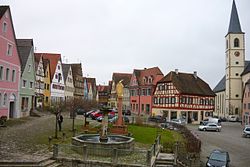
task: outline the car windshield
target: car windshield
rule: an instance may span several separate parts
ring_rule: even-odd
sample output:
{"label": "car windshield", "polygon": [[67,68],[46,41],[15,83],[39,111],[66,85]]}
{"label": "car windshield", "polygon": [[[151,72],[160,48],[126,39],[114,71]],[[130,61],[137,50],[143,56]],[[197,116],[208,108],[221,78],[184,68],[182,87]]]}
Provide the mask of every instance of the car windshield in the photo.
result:
{"label": "car windshield", "polygon": [[226,162],[226,154],[216,153],[212,153],[210,157],[211,160],[221,161]]}
{"label": "car windshield", "polygon": [[245,131],[250,131],[250,128],[246,128]]}

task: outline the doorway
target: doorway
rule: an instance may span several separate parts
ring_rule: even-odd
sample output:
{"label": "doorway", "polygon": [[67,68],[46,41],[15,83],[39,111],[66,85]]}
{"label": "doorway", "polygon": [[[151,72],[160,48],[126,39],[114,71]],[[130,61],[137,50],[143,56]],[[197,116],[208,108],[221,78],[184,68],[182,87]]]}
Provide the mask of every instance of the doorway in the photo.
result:
{"label": "doorway", "polygon": [[12,100],[9,105],[9,118],[14,118],[14,104],[15,104]]}

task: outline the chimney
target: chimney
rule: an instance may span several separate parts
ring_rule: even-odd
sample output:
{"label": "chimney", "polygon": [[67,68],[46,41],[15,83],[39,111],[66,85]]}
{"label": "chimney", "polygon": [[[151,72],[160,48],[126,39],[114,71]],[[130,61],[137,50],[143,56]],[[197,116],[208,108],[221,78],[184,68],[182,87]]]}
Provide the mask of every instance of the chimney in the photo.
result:
{"label": "chimney", "polygon": [[178,69],[175,69],[175,72],[178,76]]}
{"label": "chimney", "polygon": [[197,79],[197,71],[194,71],[194,75],[193,73],[195,79]]}

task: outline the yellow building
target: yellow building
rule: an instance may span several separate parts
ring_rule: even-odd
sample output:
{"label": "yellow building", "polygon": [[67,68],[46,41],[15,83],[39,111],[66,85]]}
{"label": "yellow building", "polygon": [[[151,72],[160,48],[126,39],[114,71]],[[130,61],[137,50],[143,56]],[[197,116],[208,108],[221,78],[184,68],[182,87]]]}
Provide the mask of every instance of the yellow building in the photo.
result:
{"label": "yellow building", "polygon": [[45,74],[44,81],[44,105],[45,107],[50,106],[51,99],[50,86],[51,82],[50,75],[50,64],[48,59],[44,59],[43,63],[44,65],[44,70]]}

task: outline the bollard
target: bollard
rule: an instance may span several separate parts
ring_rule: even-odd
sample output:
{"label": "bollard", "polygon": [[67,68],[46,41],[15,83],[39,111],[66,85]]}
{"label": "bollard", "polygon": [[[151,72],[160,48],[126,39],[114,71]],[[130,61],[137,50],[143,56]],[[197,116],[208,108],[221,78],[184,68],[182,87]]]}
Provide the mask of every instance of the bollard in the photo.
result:
{"label": "bollard", "polygon": [[149,149],[147,152],[147,166],[151,167],[151,151]]}
{"label": "bollard", "polygon": [[83,148],[83,161],[86,161],[87,159],[87,145],[84,145]]}
{"label": "bollard", "polygon": [[62,135],[63,135],[63,141],[67,140],[66,139],[66,135],[64,131]]}
{"label": "bollard", "polygon": [[54,144],[53,149],[53,157],[55,160],[58,156],[58,144]]}
{"label": "bollard", "polygon": [[117,164],[118,156],[117,148],[114,148],[113,151],[112,162],[113,164]]}
{"label": "bollard", "polygon": [[51,148],[52,138],[50,135],[48,138],[49,146],[49,148]]}

